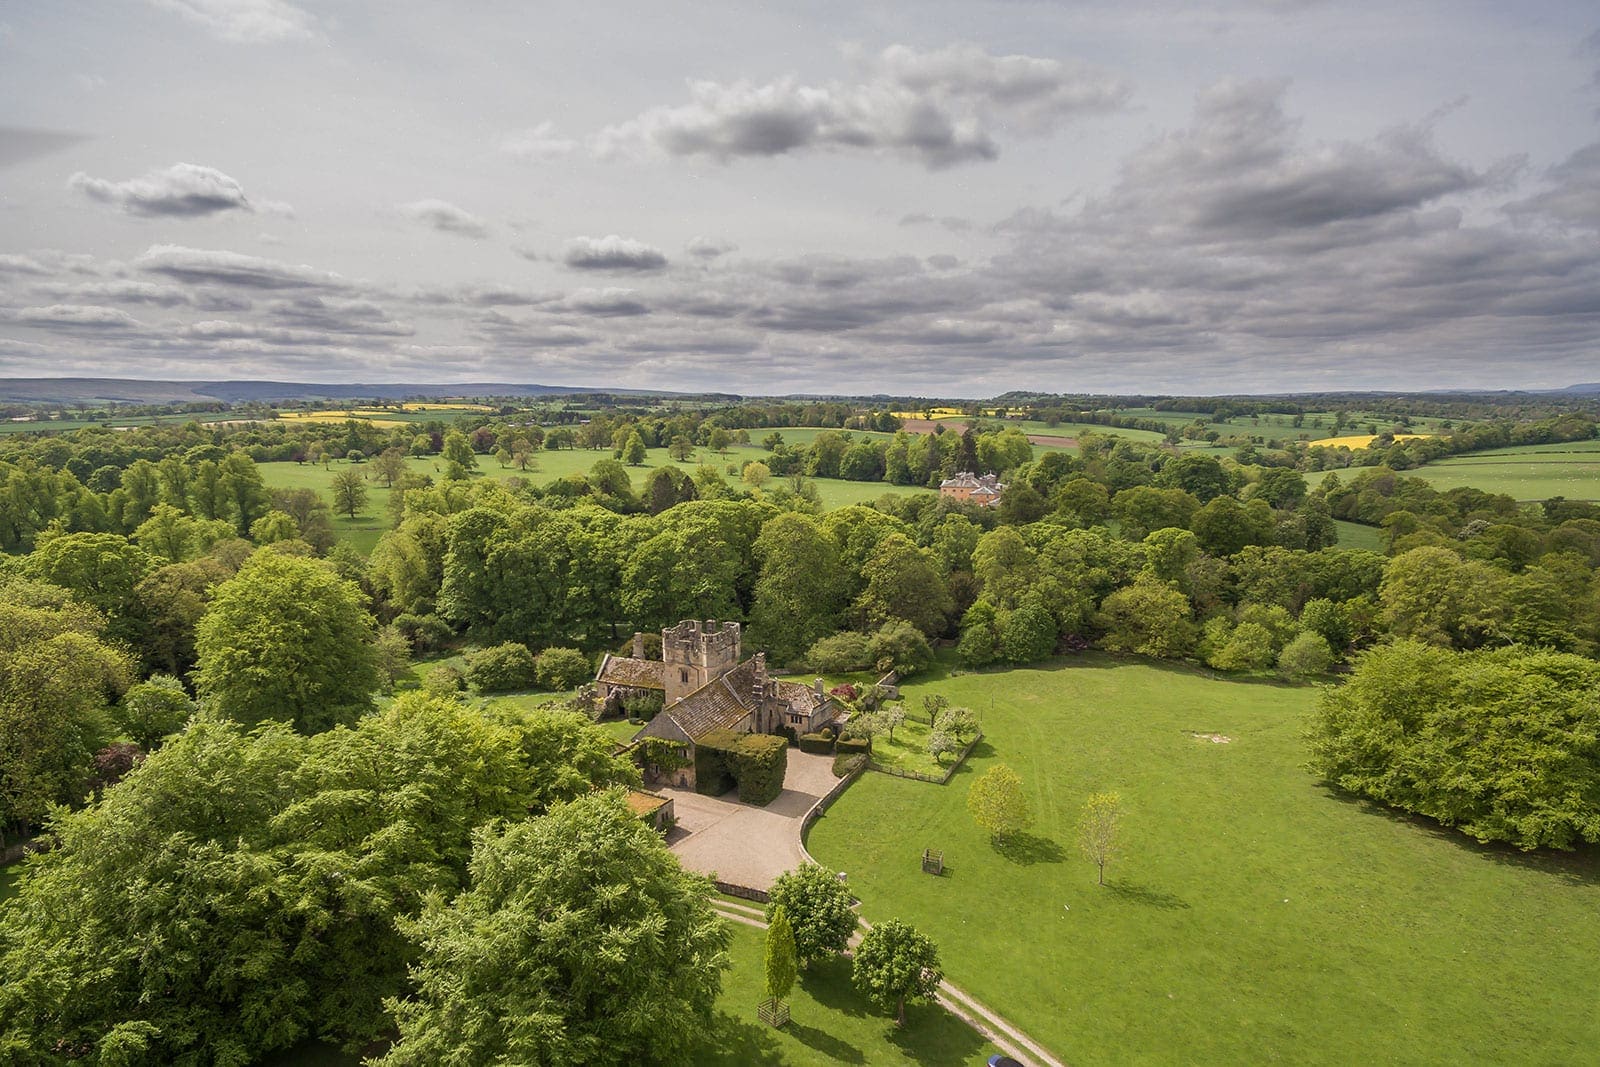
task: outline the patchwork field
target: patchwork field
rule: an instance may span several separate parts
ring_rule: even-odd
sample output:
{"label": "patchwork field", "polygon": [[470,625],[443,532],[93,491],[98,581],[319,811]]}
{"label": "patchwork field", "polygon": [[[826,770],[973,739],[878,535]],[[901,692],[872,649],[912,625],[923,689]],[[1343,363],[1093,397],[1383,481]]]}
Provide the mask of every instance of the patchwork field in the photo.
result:
{"label": "patchwork field", "polygon": [[[987,739],[947,787],[868,773],[810,832],[809,849],[824,865],[845,871],[868,919],[903,917],[938,940],[949,977],[1000,1010],[1069,1063],[1572,1063],[1589,1061],[1600,1037],[1600,1021],[1590,1009],[1600,970],[1591,935],[1600,901],[1600,854],[1540,855],[1476,846],[1450,831],[1338,797],[1302,771],[1301,732],[1318,690],[1221,680],[1187,669],[1085,654],[1036,669],[968,674],[905,686],[908,701],[935,690],[978,713]],[[964,803],[976,775],[1002,761],[1021,774],[1036,817],[1031,832],[998,851],[973,824]],[[1076,848],[1076,820],[1087,793],[1119,790],[1125,807],[1125,853],[1108,867],[1105,888]],[[919,871],[924,847],[943,849],[948,873],[939,879]]]}
{"label": "patchwork field", "polygon": [[1522,501],[1537,501],[1560,495],[1572,500],[1600,500],[1600,440],[1493,450],[1442,460],[1406,473],[1427,480],[1439,490],[1468,486],[1492,493],[1503,493]]}

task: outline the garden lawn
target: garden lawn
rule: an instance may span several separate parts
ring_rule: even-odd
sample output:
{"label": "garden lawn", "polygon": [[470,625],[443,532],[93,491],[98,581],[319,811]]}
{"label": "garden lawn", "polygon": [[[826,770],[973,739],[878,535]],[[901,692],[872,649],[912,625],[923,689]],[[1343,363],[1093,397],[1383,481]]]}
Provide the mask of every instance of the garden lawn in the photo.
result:
{"label": "garden lawn", "polygon": [[943,776],[955,756],[945,756],[946,764],[940,765],[928,751],[928,740],[932,729],[919,705],[914,707],[909,703],[902,703],[907,719],[895,729],[892,742],[886,733],[873,738],[871,756],[873,764],[926,775]]}
{"label": "garden lawn", "polygon": [[[1303,731],[1318,690],[1214,679],[1198,671],[1094,654],[1058,660],[1042,667],[917,680],[903,687],[910,702],[933,690],[975,710],[987,737],[947,787],[871,773],[852,785],[809,834],[809,852],[831,869],[846,871],[867,919],[904,918],[938,940],[948,976],[1071,1063],[1590,1063],[1600,1042],[1600,1018],[1592,1009],[1600,972],[1593,934],[1600,909],[1600,857],[1595,850],[1547,857],[1476,845],[1454,832],[1335,795],[1304,771]],[[998,851],[974,825],[964,803],[975,777],[1002,761],[1019,773],[1036,818],[1031,832]],[[1107,789],[1123,797],[1126,848],[1097,887],[1094,866],[1077,853],[1075,824],[1086,795]],[[919,872],[921,851],[942,848],[948,873],[939,879]]]}
{"label": "garden lawn", "polygon": [[705,1067],[747,1067],[758,1064],[827,1067],[838,1064],[914,1064],[959,1066],[984,1063],[997,1049],[937,1004],[908,1005],[906,1029],[898,1030],[890,1016],[878,1010],[857,993],[850,980],[850,963],[841,958],[815,963],[801,975],[790,995],[791,1023],[778,1030],[758,1020],[757,1006],[764,997],[764,931],[730,921],[732,969],[725,973],[706,1052],[693,1061]]}

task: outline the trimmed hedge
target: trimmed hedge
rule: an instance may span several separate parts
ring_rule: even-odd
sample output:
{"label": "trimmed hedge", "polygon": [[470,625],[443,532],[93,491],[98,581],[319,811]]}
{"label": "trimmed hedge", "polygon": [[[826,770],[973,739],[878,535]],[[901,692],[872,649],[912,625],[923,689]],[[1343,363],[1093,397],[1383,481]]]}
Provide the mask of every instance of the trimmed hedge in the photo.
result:
{"label": "trimmed hedge", "polygon": [[799,747],[804,753],[829,755],[834,752],[834,739],[831,733],[806,733],[799,736]]}
{"label": "trimmed hedge", "polygon": [[842,754],[835,757],[832,767],[832,773],[837,778],[844,778],[858,767],[866,762],[866,757],[861,754]]}
{"label": "trimmed hedge", "polygon": [[697,791],[706,792],[700,785],[707,770],[716,778],[730,777],[738,784],[740,801],[761,805],[768,804],[780,794],[786,770],[788,743],[784,738],[765,734],[741,734],[726,730],[716,730],[705,735],[696,744]]}
{"label": "trimmed hedge", "polygon": [[870,752],[870,743],[869,739],[848,738],[837,741],[836,752],[840,755],[859,754],[865,756]]}

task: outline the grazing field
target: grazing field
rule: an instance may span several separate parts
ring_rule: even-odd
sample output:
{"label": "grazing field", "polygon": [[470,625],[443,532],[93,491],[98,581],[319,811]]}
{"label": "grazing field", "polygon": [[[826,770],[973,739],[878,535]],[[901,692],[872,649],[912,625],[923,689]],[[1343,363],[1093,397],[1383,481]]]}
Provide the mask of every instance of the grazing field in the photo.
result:
{"label": "grazing field", "polygon": [[1573,500],[1600,500],[1600,441],[1579,442],[1498,449],[1440,460],[1405,473],[1425,479],[1441,491],[1462,486],[1509,495],[1520,501],[1537,501],[1560,495]]}
{"label": "grazing field", "polygon": [[[976,711],[987,738],[947,787],[869,773],[849,789],[809,834],[809,849],[825,866],[846,872],[867,919],[903,917],[938,940],[949,976],[1072,1063],[1573,1063],[1590,1061],[1600,1036],[1600,1020],[1591,1009],[1600,970],[1591,935],[1600,905],[1600,852],[1546,856],[1478,846],[1450,831],[1334,795],[1304,771],[1301,737],[1317,689],[1221,680],[1181,667],[1084,654],[1039,668],[967,674],[906,685],[909,701],[935,690]],[[965,795],[979,773],[1002,761],[1020,773],[1036,819],[1031,831],[998,849],[972,824]],[[1107,867],[1105,887],[1076,847],[1076,819],[1087,794],[1107,790],[1123,795],[1125,851]],[[938,878],[920,872],[919,856],[926,847],[943,849],[948,873]]]}
{"label": "grazing field", "polygon": [[1381,552],[1385,550],[1383,531],[1377,527],[1345,520],[1336,520],[1333,521],[1338,531],[1338,539],[1336,547],[1344,549],[1354,549]]}
{"label": "grazing field", "polygon": [[729,951],[733,966],[725,975],[706,1052],[694,1061],[704,1067],[746,1067],[757,1064],[796,1067],[830,1067],[839,1063],[879,1065],[912,1064],[955,1067],[982,1063],[997,1050],[968,1026],[935,1004],[907,1006],[907,1028],[898,1031],[892,1019],[865,1001],[850,982],[850,964],[842,959],[823,961],[802,972],[789,998],[792,1021],[783,1029],[774,1029],[757,1018],[757,1005],[764,997],[764,932],[744,924],[730,923],[734,938]]}

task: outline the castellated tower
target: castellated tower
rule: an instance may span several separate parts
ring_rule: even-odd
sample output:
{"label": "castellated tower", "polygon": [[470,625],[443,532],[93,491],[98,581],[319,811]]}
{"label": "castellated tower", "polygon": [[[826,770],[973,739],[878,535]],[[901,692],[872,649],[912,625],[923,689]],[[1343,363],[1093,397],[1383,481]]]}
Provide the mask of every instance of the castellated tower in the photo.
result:
{"label": "castellated tower", "polygon": [[663,680],[665,685],[664,704],[669,707],[685,696],[737,666],[741,655],[741,628],[738,622],[724,622],[719,630],[717,620],[686,620],[662,631]]}

